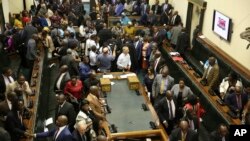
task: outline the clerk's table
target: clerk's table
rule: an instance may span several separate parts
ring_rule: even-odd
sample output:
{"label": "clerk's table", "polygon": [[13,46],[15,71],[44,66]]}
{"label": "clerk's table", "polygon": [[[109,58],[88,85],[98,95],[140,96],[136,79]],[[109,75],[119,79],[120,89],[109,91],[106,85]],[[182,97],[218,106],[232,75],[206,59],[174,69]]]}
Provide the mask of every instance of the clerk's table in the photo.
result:
{"label": "clerk's table", "polygon": [[[106,101],[111,110],[111,113],[107,114],[106,117],[107,118],[106,127],[105,131],[111,140],[116,139],[143,139],[150,138],[153,140],[159,140],[164,141],[168,138],[163,126],[159,124],[159,120],[157,115],[145,92],[144,87],[140,83],[136,75],[132,73],[124,73],[115,72],[105,75],[99,74],[100,79],[101,87],[102,91],[106,92]],[[142,107],[143,103],[147,110],[145,111]]]}

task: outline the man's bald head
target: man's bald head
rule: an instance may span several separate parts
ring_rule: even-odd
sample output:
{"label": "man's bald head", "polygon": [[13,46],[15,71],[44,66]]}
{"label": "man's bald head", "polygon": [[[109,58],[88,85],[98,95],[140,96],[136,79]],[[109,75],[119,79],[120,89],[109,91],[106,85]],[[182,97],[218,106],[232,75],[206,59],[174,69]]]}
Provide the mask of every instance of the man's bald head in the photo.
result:
{"label": "man's bald head", "polygon": [[76,124],[76,128],[78,132],[82,135],[85,134],[86,131],[88,126],[87,125],[85,121],[86,120],[82,120],[80,121]]}
{"label": "man's bald head", "polygon": [[169,70],[167,66],[166,66],[164,67],[163,68],[161,73],[162,75],[162,77],[167,77],[169,74]]}
{"label": "man's bald head", "polygon": [[63,115],[62,115],[58,116],[58,117],[56,121],[56,125],[59,127],[60,127],[64,126],[68,124],[68,120],[67,116]]}
{"label": "man's bald head", "polygon": [[187,121],[185,120],[181,120],[179,126],[180,127],[182,132],[187,132],[187,131],[189,127],[189,125]]}
{"label": "man's bald head", "polygon": [[98,87],[94,85],[90,87],[90,93],[96,95],[98,94]]}
{"label": "man's bald head", "polygon": [[66,98],[64,94],[60,94],[57,98],[58,104],[61,105],[66,101]]}
{"label": "man's bald head", "polygon": [[62,65],[60,69],[61,72],[63,73],[67,71],[68,71],[68,66],[66,65]]}

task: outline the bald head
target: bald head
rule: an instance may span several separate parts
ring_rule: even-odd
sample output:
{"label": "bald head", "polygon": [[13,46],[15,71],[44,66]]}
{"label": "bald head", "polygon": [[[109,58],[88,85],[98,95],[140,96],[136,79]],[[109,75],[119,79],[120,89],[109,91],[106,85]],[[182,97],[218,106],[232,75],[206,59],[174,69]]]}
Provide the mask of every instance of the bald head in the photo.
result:
{"label": "bald head", "polygon": [[61,105],[66,101],[66,98],[64,94],[61,94],[59,95],[57,101],[58,99],[58,104]]}
{"label": "bald head", "polygon": [[166,96],[168,100],[172,100],[173,95],[171,91],[168,90],[166,93]]}
{"label": "bald head", "polygon": [[67,71],[68,71],[68,66],[67,65],[63,65],[63,67],[62,65],[60,69],[61,73],[63,73]]}
{"label": "bald head", "polygon": [[226,125],[222,124],[218,127],[220,128],[218,129],[221,136],[223,137],[227,135],[228,133],[228,129]]}
{"label": "bald head", "polygon": [[164,78],[168,76],[169,72],[169,71],[168,67],[164,66],[166,67],[163,67],[161,74],[162,74],[162,78],[163,76]]}
{"label": "bald head", "polygon": [[179,126],[181,128],[182,132],[187,132],[187,131],[189,127],[189,125],[187,121],[185,120],[181,120]]}
{"label": "bald head", "polygon": [[94,85],[90,87],[90,93],[93,94],[97,96],[98,92],[98,87]]}
{"label": "bald head", "polygon": [[56,125],[59,127],[60,127],[64,126],[68,124],[68,120],[67,116],[63,115],[62,115],[58,116],[58,117],[56,121]]}
{"label": "bald head", "polygon": [[109,141],[106,139],[108,138],[102,135],[100,135],[97,137],[97,141]]}
{"label": "bald head", "polygon": [[212,67],[214,65],[216,61],[215,57],[209,57],[209,63]]}

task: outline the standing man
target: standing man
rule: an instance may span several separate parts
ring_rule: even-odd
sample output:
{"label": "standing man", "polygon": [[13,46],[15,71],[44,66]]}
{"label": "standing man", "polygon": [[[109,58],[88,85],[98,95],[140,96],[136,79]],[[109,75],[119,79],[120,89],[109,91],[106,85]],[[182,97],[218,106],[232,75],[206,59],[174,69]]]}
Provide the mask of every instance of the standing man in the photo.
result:
{"label": "standing man", "polygon": [[98,71],[103,72],[105,72],[110,71],[111,67],[111,62],[115,59],[116,53],[116,47],[115,45],[114,50],[112,55],[108,53],[110,52],[109,51],[108,47],[105,47],[102,49],[102,53],[97,56]]}
{"label": "standing man", "polygon": [[58,117],[56,121],[57,128],[54,129],[50,131],[34,134],[29,135],[36,138],[54,137],[53,138],[53,140],[56,141],[74,141],[74,139],[72,135],[67,126],[68,122],[68,120],[67,116],[63,115],[62,115]]}
{"label": "standing man", "polygon": [[14,80],[12,76],[12,70],[9,68],[5,68],[4,67],[3,72],[0,76],[0,101],[6,100],[5,99],[5,94],[7,86],[11,83],[15,81]]}
{"label": "standing man", "polygon": [[220,124],[217,130],[213,131],[210,135],[211,137],[211,141],[229,141],[229,132],[228,127],[224,124]]}
{"label": "standing man", "polygon": [[74,127],[76,115],[74,108],[74,106],[70,103],[66,101],[66,97],[62,94],[58,96],[58,105],[56,106],[55,115],[55,119],[57,119],[62,115],[66,116],[67,118],[68,129],[71,131],[75,130],[74,129]]}
{"label": "standing man", "polygon": [[28,80],[30,83],[32,71],[34,63],[35,60],[39,60],[37,53],[37,42],[39,38],[37,34],[33,34],[31,40],[30,38],[27,44],[27,48],[26,57],[27,64],[29,71]]}
{"label": "standing man", "polygon": [[219,84],[218,85],[219,75],[219,67],[217,63],[216,64],[216,60],[215,57],[209,57],[209,64],[208,68],[205,69],[203,76],[201,80],[201,84],[202,83],[208,86],[210,90],[211,89],[213,90],[217,89]]}
{"label": "standing man", "polygon": [[178,37],[177,39],[176,50],[176,51],[180,53],[182,57],[186,57],[184,56],[188,48],[189,50],[190,46],[190,40],[189,35],[186,33],[186,29],[184,28],[182,28],[181,32]]}
{"label": "standing man", "polygon": [[161,74],[156,75],[156,76],[153,83],[152,88],[152,95],[155,102],[156,103],[164,97],[165,97],[167,90],[170,90],[174,84],[174,78],[173,78],[169,75],[169,71],[167,66],[165,66],[161,72]]}

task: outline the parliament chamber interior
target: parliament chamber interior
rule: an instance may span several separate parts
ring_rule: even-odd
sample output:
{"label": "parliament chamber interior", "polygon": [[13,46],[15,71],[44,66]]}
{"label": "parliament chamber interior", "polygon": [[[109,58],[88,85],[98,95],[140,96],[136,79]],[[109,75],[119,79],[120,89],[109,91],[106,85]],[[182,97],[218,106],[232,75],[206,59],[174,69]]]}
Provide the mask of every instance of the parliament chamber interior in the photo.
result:
{"label": "parliament chamber interior", "polygon": [[[250,125],[250,54],[248,49],[250,45],[250,14],[248,9],[249,1],[243,0],[238,4],[232,0],[209,1],[201,0],[17,0],[0,0],[0,141],[229,141],[231,137],[231,125]],[[228,8],[223,5],[227,2]]]}

